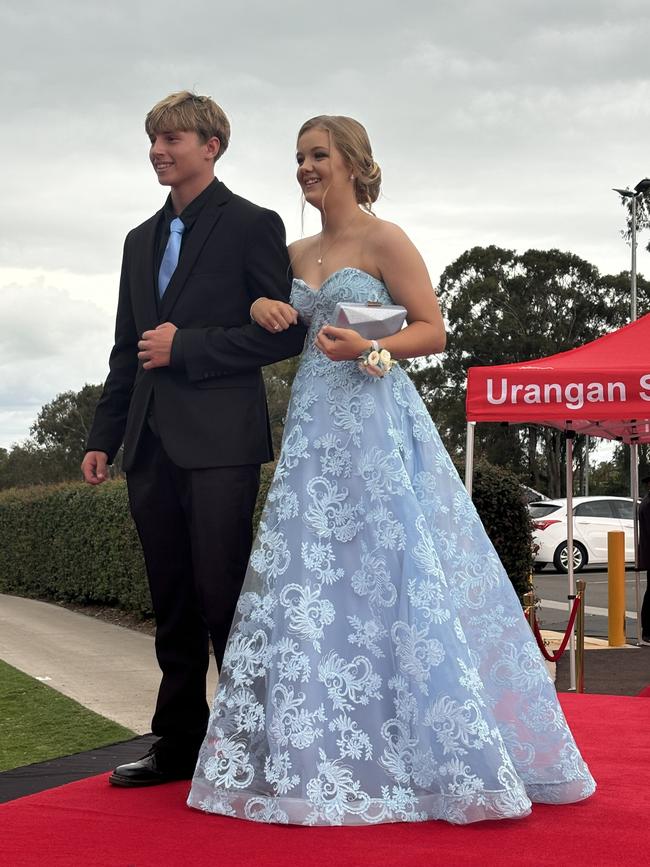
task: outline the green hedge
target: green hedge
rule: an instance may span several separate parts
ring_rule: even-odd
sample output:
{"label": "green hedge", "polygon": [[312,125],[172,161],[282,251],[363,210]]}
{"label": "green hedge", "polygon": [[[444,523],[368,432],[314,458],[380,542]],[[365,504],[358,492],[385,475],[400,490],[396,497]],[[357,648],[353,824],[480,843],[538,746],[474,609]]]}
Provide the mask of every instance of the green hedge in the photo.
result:
{"label": "green hedge", "polygon": [[532,525],[529,511],[524,498],[520,482],[512,472],[485,462],[479,462],[475,468],[472,498],[487,532],[519,597],[531,589],[530,582],[533,560]]}
{"label": "green hedge", "polygon": [[11,490],[0,493],[0,589],[4,592],[30,597],[53,599],[59,601],[109,605],[145,614],[151,614],[151,606],[138,537],[129,514],[126,487],[124,481],[109,481],[95,488],[78,482]]}
{"label": "green hedge", "polygon": [[[0,491],[0,592],[64,602],[93,603],[117,607],[147,616],[151,614],[151,605],[138,538],[129,513],[125,481],[115,480],[93,488],[80,482]],[[474,501],[490,536],[518,593],[525,592],[531,565],[530,523],[517,480],[510,473],[484,464],[477,467],[474,485]],[[262,467],[262,477],[255,518],[257,524],[273,473],[273,464]]]}
{"label": "green hedge", "polygon": [[[110,606],[150,616],[152,611],[144,564],[137,534],[129,513],[126,483],[120,479],[94,487],[79,482],[0,491],[0,592],[63,602],[88,603]],[[254,520],[258,524],[275,465],[267,465],[262,468],[260,490]]]}

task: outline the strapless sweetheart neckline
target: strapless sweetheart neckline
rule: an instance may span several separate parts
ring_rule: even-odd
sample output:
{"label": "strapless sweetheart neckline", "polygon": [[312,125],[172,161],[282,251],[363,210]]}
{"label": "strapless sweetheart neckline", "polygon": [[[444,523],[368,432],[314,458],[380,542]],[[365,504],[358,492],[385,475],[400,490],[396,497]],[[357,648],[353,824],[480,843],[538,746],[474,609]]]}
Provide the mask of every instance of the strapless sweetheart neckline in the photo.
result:
{"label": "strapless sweetheart neckline", "polygon": [[319,288],[313,287],[301,278],[295,277],[294,282],[300,283],[310,291],[317,294],[321,291],[326,284],[332,280],[335,276],[340,275],[346,272],[352,272],[364,275],[374,280],[378,283],[383,286],[385,285],[381,279],[360,268],[351,266],[347,266],[333,272],[324,279]]}

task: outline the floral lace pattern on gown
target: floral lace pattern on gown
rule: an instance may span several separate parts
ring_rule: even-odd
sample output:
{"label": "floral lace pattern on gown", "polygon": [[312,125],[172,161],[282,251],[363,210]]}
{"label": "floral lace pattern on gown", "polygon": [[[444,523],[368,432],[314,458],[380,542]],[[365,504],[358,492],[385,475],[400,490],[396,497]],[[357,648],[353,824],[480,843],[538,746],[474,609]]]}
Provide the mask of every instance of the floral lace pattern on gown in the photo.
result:
{"label": "floral lace pattern on gown", "polygon": [[295,279],[291,301],[310,328],[290,401],[281,453],[251,556],[188,804],[209,812],[266,822],[331,825],[442,819],[456,823],[527,815],[532,801],[563,804],[588,797],[596,788],[565,721],[552,683],[511,584],[413,384],[399,366],[383,380],[360,373],[355,362],[331,362],[312,345],[316,332],[331,319],[336,301],[392,301],[383,283],[362,271],[348,267],[331,275],[317,292]]}

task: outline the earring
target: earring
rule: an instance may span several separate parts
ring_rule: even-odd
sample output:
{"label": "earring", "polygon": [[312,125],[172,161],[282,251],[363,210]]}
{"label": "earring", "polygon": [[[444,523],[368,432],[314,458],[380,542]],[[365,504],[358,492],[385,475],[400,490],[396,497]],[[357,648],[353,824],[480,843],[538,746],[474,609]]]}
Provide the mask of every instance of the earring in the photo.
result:
{"label": "earring", "polygon": [[350,182],[355,180],[355,177],[352,173],[349,177]]}

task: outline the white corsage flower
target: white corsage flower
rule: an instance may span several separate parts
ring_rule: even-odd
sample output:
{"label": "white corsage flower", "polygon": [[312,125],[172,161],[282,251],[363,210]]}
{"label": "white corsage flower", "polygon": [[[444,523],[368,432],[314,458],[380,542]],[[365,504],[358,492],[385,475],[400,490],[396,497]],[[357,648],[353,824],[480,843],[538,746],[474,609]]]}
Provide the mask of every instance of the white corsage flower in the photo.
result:
{"label": "white corsage flower", "polygon": [[380,349],[375,341],[375,346],[368,349],[359,357],[358,362],[359,369],[363,372],[374,377],[381,378],[390,372],[395,363],[392,359],[390,352],[385,349]]}

